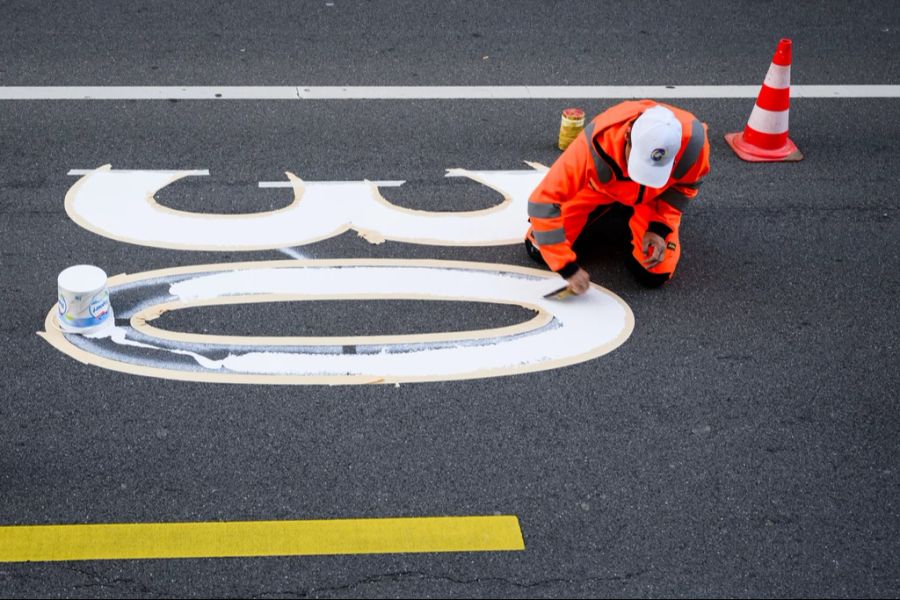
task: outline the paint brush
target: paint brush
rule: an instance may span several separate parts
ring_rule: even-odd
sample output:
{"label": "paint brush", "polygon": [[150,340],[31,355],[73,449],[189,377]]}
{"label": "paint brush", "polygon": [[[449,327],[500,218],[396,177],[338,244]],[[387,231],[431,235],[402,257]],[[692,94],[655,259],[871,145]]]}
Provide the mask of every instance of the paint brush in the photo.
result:
{"label": "paint brush", "polygon": [[547,299],[561,300],[573,295],[575,294],[572,292],[568,285],[562,287],[549,293],[542,296]]}

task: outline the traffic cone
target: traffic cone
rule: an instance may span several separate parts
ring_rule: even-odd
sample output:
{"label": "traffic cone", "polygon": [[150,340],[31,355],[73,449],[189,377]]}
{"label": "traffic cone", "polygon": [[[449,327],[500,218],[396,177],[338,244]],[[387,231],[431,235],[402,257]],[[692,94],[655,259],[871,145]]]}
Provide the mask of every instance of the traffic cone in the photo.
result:
{"label": "traffic cone", "polygon": [[754,162],[798,161],[804,157],[795,144],[788,136],[788,121],[790,98],[790,71],[792,42],[788,39],[781,39],[744,131],[726,134],[725,139],[738,156],[744,160]]}

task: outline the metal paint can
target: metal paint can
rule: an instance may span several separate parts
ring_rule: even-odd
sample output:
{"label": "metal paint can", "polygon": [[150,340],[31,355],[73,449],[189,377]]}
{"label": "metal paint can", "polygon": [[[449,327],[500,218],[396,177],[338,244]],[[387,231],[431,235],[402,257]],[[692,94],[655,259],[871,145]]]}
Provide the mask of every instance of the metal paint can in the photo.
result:
{"label": "metal paint can", "polygon": [[107,275],[102,269],[91,265],[76,265],[63,270],[58,277],[58,303],[57,320],[63,331],[74,333],[91,333],[112,325],[114,320],[107,284]]}
{"label": "metal paint can", "polygon": [[583,110],[578,108],[567,108],[562,113],[558,142],[558,147],[564,151],[584,128],[585,118],[585,114]]}

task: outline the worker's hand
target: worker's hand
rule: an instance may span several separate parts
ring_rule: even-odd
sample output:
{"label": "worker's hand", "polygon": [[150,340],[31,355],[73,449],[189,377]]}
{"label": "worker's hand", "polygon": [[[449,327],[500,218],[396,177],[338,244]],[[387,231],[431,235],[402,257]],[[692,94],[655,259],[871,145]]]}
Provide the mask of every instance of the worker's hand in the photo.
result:
{"label": "worker's hand", "polygon": [[661,263],[665,259],[666,245],[665,241],[659,234],[648,231],[643,235],[642,246],[642,250],[647,259],[641,263],[645,268],[650,269]]}
{"label": "worker's hand", "polygon": [[566,279],[569,284],[569,289],[574,293],[578,295],[582,294],[588,290],[590,285],[590,276],[585,270],[579,267],[578,271]]}

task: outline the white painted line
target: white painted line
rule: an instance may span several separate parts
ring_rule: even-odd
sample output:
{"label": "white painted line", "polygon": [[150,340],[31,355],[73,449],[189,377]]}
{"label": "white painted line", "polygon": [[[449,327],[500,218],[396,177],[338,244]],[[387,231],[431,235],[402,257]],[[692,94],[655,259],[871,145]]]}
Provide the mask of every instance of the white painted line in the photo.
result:
{"label": "white painted line", "polygon": [[[276,99],[303,100],[369,100],[492,99],[499,100],[522,99],[548,99],[707,98],[757,98],[761,85],[722,85],[718,86],[342,86],[284,86],[124,87],[107,86],[95,87],[57,87],[49,86],[33,87],[11,86],[0,87],[0,100],[158,100],[173,99],[196,100],[272,100]],[[793,85],[790,94],[796,98],[900,98],[900,85]]]}
{"label": "white painted line", "polygon": [[[293,188],[292,181],[263,181],[258,184],[260,188]],[[325,185],[323,186],[338,185],[344,185],[356,183],[366,183],[362,181],[314,181],[304,180],[303,184]],[[380,180],[376,181],[368,181],[378,187],[401,187],[405,182],[405,180]]]}
{"label": "white painted line", "polygon": [[900,97],[900,85],[853,85],[843,86],[811,85],[795,86],[790,87],[792,97],[819,98],[832,98],[836,97],[851,98],[895,98]]}
{"label": "white painted line", "polygon": [[53,86],[27,87],[9,86],[0,88],[0,99],[9,100],[116,100],[129,99],[144,100],[191,99],[261,99],[265,100],[282,99],[298,99],[296,86],[231,86],[205,87],[187,86],[183,87],[169,86]]}
{"label": "white painted line", "polygon": [[495,86],[418,86],[348,87],[317,87],[298,88],[298,96],[302,99],[427,99],[559,99],[582,98],[637,98],[652,97],[656,98],[679,97],[756,97],[760,86],[687,86],[683,87],[667,86]]}
{"label": "white painted line", "polygon": [[[67,175],[72,176],[82,176],[86,175],[95,171],[97,169],[72,169],[68,171]],[[205,169],[199,170],[190,170],[182,171],[188,176],[209,176],[210,174],[209,170]],[[123,168],[122,172],[126,172],[128,170]]]}

